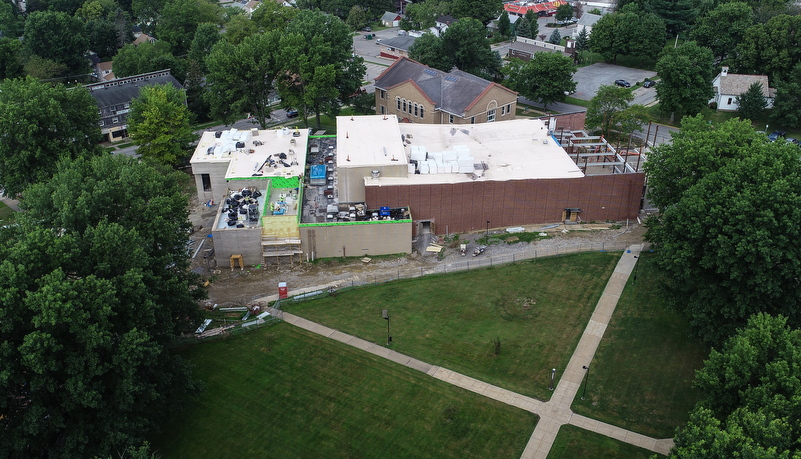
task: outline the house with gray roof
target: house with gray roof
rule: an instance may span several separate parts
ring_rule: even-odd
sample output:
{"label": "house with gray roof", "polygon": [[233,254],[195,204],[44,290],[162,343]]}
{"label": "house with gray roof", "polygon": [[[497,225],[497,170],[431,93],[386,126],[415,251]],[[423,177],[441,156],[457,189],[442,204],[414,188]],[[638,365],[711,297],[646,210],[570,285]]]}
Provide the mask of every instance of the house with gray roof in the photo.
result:
{"label": "house with gray roof", "polygon": [[100,114],[100,125],[105,141],[117,141],[127,137],[127,115],[130,110],[130,104],[133,99],[137,98],[142,87],[161,84],[170,84],[179,89],[183,89],[182,85],[172,76],[169,69],[158,71],[101,82],[84,86],[96,100]]}
{"label": "house with gray roof", "polygon": [[396,59],[409,56],[409,50],[414,43],[417,37],[409,35],[402,35],[386,39],[382,39],[377,42],[379,49],[380,56],[385,58]]}
{"label": "house with gray roof", "polygon": [[577,38],[581,30],[586,30],[588,36],[591,34],[594,24],[602,17],[599,15],[588,13],[584,13],[579,19],[573,32],[573,38]]}
{"label": "house with gray roof", "polygon": [[456,69],[446,72],[434,69],[406,57],[402,57],[375,79],[376,114],[394,114],[403,122],[430,124],[471,124],[515,119],[517,93],[501,85]]}
{"label": "house with gray roof", "polygon": [[769,87],[769,78],[765,75],[732,74],[728,72],[729,67],[724,66],[713,81],[713,85],[715,93],[713,98],[709,102],[710,104],[714,102],[717,106],[717,110],[730,111],[736,111],[740,108],[736,98],[746,92],[752,84],[759,83],[762,87],[762,92],[767,102],[767,108],[772,108],[775,95],[775,89]]}
{"label": "house with gray roof", "polygon": [[382,16],[380,20],[383,25],[387,27],[398,27],[402,16],[398,13],[389,12],[385,12]]}

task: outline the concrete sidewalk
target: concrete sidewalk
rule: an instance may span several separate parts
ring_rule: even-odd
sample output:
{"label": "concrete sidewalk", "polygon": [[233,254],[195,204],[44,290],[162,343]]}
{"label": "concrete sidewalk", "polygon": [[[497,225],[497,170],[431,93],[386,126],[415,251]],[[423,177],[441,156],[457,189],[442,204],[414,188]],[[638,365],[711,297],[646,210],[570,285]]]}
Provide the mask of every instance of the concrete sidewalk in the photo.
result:
{"label": "concrete sidewalk", "polygon": [[655,439],[573,413],[571,406],[585,374],[583,367],[590,365],[629,277],[634,268],[642,246],[637,245],[624,252],[605,288],[570,360],[559,380],[550,401],[545,402],[498,387],[441,367],[429,364],[396,352],[384,346],[361,339],[283,311],[267,307],[271,314],[291,324],[312,332],[338,341],[427,374],[435,378],[470,391],[524,410],[537,414],[540,418],[521,457],[523,459],[546,458],[562,425],[569,424],[665,455],[673,445],[673,439]]}

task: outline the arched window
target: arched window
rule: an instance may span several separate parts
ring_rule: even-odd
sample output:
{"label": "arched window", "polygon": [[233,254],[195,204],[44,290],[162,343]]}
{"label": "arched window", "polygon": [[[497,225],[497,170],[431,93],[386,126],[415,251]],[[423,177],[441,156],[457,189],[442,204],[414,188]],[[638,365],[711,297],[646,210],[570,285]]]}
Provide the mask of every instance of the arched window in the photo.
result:
{"label": "arched window", "polygon": [[397,110],[401,111],[401,99],[398,97],[396,97],[397,106]]}
{"label": "arched window", "polygon": [[423,118],[424,116],[424,106],[421,105],[419,108],[420,110],[419,114],[420,112],[420,118]]}
{"label": "arched window", "polygon": [[414,105],[414,116],[418,116],[418,105],[416,102]]}
{"label": "arched window", "polygon": [[404,98],[403,101],[403,108],[402,110],[405,114],[407,111],[407,102]]}

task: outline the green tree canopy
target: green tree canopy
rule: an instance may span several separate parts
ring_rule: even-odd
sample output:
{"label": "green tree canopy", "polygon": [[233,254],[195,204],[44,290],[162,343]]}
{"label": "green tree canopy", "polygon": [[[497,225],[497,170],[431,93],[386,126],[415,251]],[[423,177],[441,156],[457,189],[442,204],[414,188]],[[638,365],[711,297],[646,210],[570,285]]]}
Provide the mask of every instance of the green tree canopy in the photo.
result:
{"label": "green tree canopy", "polygon": [[527,38],[536,38],[532,33],[531,27],[530,23],[526,17],[522,17],[517,20],[515,28],[515,32],[516,36]]}
{"label": "green tree canopy", "polygon": [[486,26],[492,20],[497,18],[502,9],[502,0],[450,0],[452,14],[460,19],[467,18],[472,18],[481,22],[482,26]]}
{"label": "green tree canopy", "polygon": [[585,124],[588,129],[600,129],[602,135],[609,135],[616,115],[626,109],[634,98],[633,94],[625,88],[614,85],[602,85],[591,100],[587,111]]}
{"label": "green tree canopy", "polygon": [[505,37],[510,35],[511,31],[511,24],[508,13],[504,10],[501,14],[498,20],[497,27],[498,25],[498,31],[500,35]]}
{"label": "green tree canopy", "polygon": [[213,47],[221,38],[218,26],[212,23],[203,23],[198,25],[194,38],[190,46],[190,50],[188,56],[188,60],[198,63],[203,73],[207,71],[205,60],[209,55]]}
{"label": "green tree canopy", "polygon": [[703,369],[697,372],[695,384],[702,390],[704,398],[697,405],[687,426],[679,430],[675,438],[675,446],[671,451],[670,458],[694,458],[727,459],[735,457],[786,458],[799,457],[801,440],[801,366],[798,359],[801,354],[801,331],[789,328],[785,317],[760,313],[750,318],[746,326],[725,341],[721,352],[713,349]]}
{"label": "green tree canopy", "polygon": [[158,41],[154,43],[142,43],[137,46],[130,44],[121,48],[113,58],[113,69],[116,76],[121,77],[136,75],[149,72],[166,69],[171,69],[171,72],[177,80],[182,81],[185,79],[185,73],[182,62],[178,59],[169,51],[170,47],[166,42]]}
{"label": "green tree canopy", "polygon": [[555,44],[559,44],[561,41],[561,35],[558,29],[554,29],[554,30],[550,36],[548,41],[551,43]]}
{"label": "green tree canopy", "polygon": [[741,73],[752,74],[763,74],[768,75],[770,82],[774,84],[779,81],[786,81],[795,65],[801,61],[801,46],[798,46],[797,37],[801,35],[801,16],[780,15],[772,18],[766,23],[753,25],[746,31],[745,36],[738,46],[738,68]]}
{"label": "green tree canopy", "polygon": [[801,231],[796,223],[801,217],[801,151],[797,146],[781,142],[770,143],[764,135],[756,133],[748,121],[732,120],[717,126],[710,125],[700,117],[682,119],[681,131],[675,134],[671,143],[662,144],[653,150],[645,167],[649,177],[649,198],[661,211],[659,219],[650,221],[647,237],[659,252],[659,265],[667,277],[666,287],[674,307],[688,317],[695,333],[708,342],[719,343],[736,329],[743,326],[751,315],[758,312],[786,315],[793,324],[801,321],[799,286],[801,250],[796,243]]}
{"label": "green tree canopy", "polygon": [[697,11],[692,0],[650,0],[650,9],[663,20],[666,26],[667,32],[670,36],[675,36],[687,30],[693,25]]}
{"label": "green tree canopy", "polygon": [[515,90],[528,99],[534,100],[546,106],[551,103],[565,100],[566,94],[574,92],[577,83],[571,79],[577,69],[570,58],[559,53],[540,52],[535,54],[530,61],[526,62],[514,58],[505,68],[504,73],[509,76],[507,82],[510,88]]}
{"label": "green tree canopy", "polygon": [[273,89],[273,82],[278,72],[278,68],[275,59],[279,49],[280,30],[268,33],[255,35],[247,38],[239,45],[234,45],[225,41],[218,42],[213,48],[206,61],[208,67],[207,82],[207,99],[211,108],[212,117],[218,118],[229,124],[242,117],[248,111],[265,128],[270,117],[269,96]]}
{"label": "green tree canopy", "polygon": [[57,172],[49,180],[26,189],[17,218],[18,228],[8,229],[16,234],[0,237],[0,289],[3,293],[0,311],[0,385],[2,391],[0,453],[4,457],[104,457],[139,442],[159,424],[168,410],[175,408],[181,396],[196,389],[189,376],[187,363],[164,348],[180,333],[194,328],[199,316],[196,301],[202,290],[189,291],[196,282],[187,269],[188,210],[179,173],[157,170],[131,157],[105,155],[93,158],[59,162]]}
{"label": "green tree canopy", "polygon": [[801,128],[801,61],[794,68],[788,79],[784,82],[780,82],[777,86],[771,117],[772,122],[778,124],[791,128]]}
{"label": "green tree canopy", "polygon": [[449,71],[454,67],[471,74],[492,80],[500,78],[501,72],[501,59],[498,52],[491,49],[489,41],[486,37],[486,30],[478,20],[465,18],[450,26],[439,38],[425,35],[416,40],[409,52],[411,58],[431,67],[445,71]]}
{"label": "green tree canopy", "polygon": [[656,14],[640,10],[636,3],[630,3],[618,9],[616,13],[604,15],[594,26],[588,41],[589,49],[602,55],[607,62],[614,62],[619,54],[628,54],[644,60],[657,55],[665,45],[665,24]]}
{"label": "green tree canopy", "polygon": [[137,153],[144,158],[152,159],[166,165],[175,165],[186,157],[190,153],[191,143],[197,139],[189,124],[189,111],[185,104],[185,95],[183,91],[170,84],[145,86],[141,88],[139,96],[132,101],[128,121],[128,130],[134,143],[138,146]]}
{"label": "green tree canopy", "polygon": [[83,22],[62,12],[50,11],[39,11],[30,14],[26,20],[23,47],[29,53],[65,66],[69,74],[84,73],[88,68],[88,62],[83,56],[88,48],[88,42]]}
{"label": "green tree canopy", "polygon": [[738,105],[738,111],[743,119],[753,120],[761,116],[764,110],[767,106],[767,100],[763,93],[763,87],[761,83],[755,82],[747,89],[746,92],[736,97]]}
{"label": "green tree canopy", "polygon": [[365,11],[362,7],[358,5],[354,5],[351,9],[348,16],[346,22],[349,26],[355,30],[359,30],[364,27],[367,23],[367,16]]}
{"label": "green tree canopy", "polygon": [[555,13],[555,18],[557,21],[561,21],[569,19],[573,17],[573,7],[569,4],[562,4],[557,7],[556,15]]}
{"label": "green tree canopy", "polygon": [[667,112],[694,115],[700,112],[714,95],[712,83],[716,73],[713,64],[714,57],[708,48],[700,47],[694,42],[686,42],[676,48],[666,47],[662,53],[656,65],[656,69],[661,79],[656,85],[656,90],[662,109]]}
{"label": "green tree canopy", "polygon": [[199,24],[204,23],[220,24],[222,13],[218,3],[212,3],[208,0],[169,0],[163,8],[156,30],[156,37],[170,44],[172,52],[177,56],[182,56],[187,53]]}
{"label": "green tree canopy", "polygon": [[620,28],[626,26],[620,22],[621,15],[617,14],[605,14],[597,21],[592,28],[592,32],[589,37],[589,49],[593,52],[601,54],[605,61],[610,62],[616,62],[617,55],[623,54],[627,51],[625,38],[618,32]]}
{"label": "green tree canopy", "polygon": [[258,26],[249,18],[243,14],[238,14],[226,23],[224,36],[227,41],[235,45],[242,43],[244,39],[253,35],[258,32]]}
{"label": "green tree canopy", "polygon": [[17,8],[11,2],[3,0],[5,1],[0,1],[0,34],[4,37],[16,38],[21,35],[24,27],[24,21],[21,17]]}
{"label": "green tree canopy", "polygon": [[14,80],[6,80],[0,84],[0,134],[4,138],[0,145],[0,185],[4,190],[5,195],[16,196],[31,184],[49,179],[56,170],[56,163],[61,159],[95,155],[100,153],[97,144],[102,138],[100,130],[97,104],[87,90],[79,88],[68,90],[62,85],[51,86],[29,78]]}
{"label": "green tree canopy", "polygon": [[586,27],[582,27],[582,28],[576,38],[576,44],[575,42],[576,50],[580,53],[588,49],[589,49],[589,36],[587,32]]}
{"label": "green tree canopy", "polygon": [[23,67],[21,51],[22,47],[20,41],[14,38],[8,38],[4,37],[0,39],[0,80],[8,78],[16,78],[23,75]]}
{"label": "green tree canopy", "polygon": [[260,31],[265,32],[276,30],[284,30],[289,22],[294,18],[298,11],[298,8],[286,7],[280,4],[273,2],[263,2],[260,7],[251,14],[251,20],[259,26]]}
{"label": "green tree canopy", "polygon": [[428,0],[428,1],[409,4],[406,8],[406,19],[413,30],[419,30],[426,29],[435,26],[437,18],[450,13],[450,3],[445,0]]}
{"label": "green tree canopy", "polygon": [[720,4],[706,15],[700,18],[691,33],[691,37],[701,46],[711,49],[718,63],[723,61],[730,53],[734,53],[737,45],[743,41],[747,31],[753,24],[753,16],[751,7],[743,2],[732,2]]}

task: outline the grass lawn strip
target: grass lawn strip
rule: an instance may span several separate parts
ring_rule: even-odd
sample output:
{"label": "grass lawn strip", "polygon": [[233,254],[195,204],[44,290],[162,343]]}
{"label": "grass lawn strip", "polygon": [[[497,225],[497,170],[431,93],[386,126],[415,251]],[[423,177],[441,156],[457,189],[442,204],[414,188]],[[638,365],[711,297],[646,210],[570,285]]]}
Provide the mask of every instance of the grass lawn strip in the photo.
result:
{"label": "grass lawn strip", "polygon": [[586,400],[582,401],[583,385],[579,390],[572,406],[574,412],[655,438],[668,438],[674,435],[676,427],[686,423],[690,411],[701,395],[692,386],[695,370],[700,369],[709,351],[703,344],[689,338],[689,325],[679,314],[668,309],[658,287],[659,279],[654,254],[642,253],[638,262],[636,284],[633,276],[630,277],[591,365]]}
{"label": "grass lawn strip", "polygon": [[[374,343],[387,343],[387,323],[381,316],[382,309],[389,309],[392,350],[521,394],[547,400],[553,394],[548,389],[552,367],[557,369],[557,380],[567,364],[610,276],[620,257],[620,253],[587,253],[531,261],[500,267],[400,281],[341,293],[336,296],[300,303],[284,303],[282,307],[289,312]],[[500,339],[500,354],[495,355],[495,339]]]}
{"label": "grass lawn strip", "polygon": [[0,202],[0,224],[7,224],[13,222],[15,217],[15,211],[8,206],[4,203]]}
{"label": "grass lawn strip", "polygon": [[648,459],[652,457],[666,457],[654,453],[648,450],[593,432],[569,425],[563,425],[560,430],[547,457],[549,459],[570,459],[579,458],[590,459],[594,458],[615,459]]}
{"label": "grass lawn strip", "polygon": [[207,387],[197,398],[189,398],[189,408],[165,423],[163,434],[153,439],[154,447],[164,458],[181,457],[326,457],[411,457],[415,458],[520,457],[536,421],[535,415],[460,389],[410,369],[284,323],[237,336],[185,348],[180,353],[195,365],[194,373]]}

